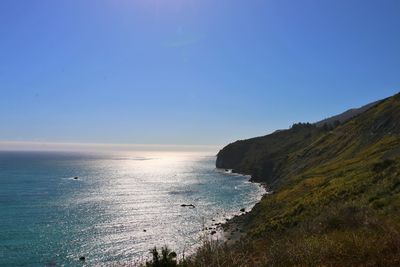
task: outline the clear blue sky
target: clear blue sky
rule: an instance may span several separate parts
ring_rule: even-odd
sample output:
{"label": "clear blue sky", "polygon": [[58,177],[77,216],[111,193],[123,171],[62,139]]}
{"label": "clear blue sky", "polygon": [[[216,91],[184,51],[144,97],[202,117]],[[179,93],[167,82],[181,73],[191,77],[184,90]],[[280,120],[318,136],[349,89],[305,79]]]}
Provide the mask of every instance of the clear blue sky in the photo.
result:
{"label": "clear blue sky", "polygon": [[154,144],[223,144],[235,140],[264,134],[299,121],[315,121],[351,108],[394,94],[400,90],[400,1],[338,0],[291,0],[239,1],[231,0],[73,0],[0,0],[0,141],[23,141]]}

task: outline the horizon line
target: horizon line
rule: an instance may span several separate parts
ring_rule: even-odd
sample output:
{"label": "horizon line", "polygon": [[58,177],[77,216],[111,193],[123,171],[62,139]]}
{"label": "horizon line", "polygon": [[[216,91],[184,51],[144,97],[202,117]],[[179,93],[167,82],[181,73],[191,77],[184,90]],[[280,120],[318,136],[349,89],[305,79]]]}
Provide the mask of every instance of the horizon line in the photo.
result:
{"label": "horizon line", "polygon": [[214,151],[218,152],[224,145],[199,145],[195,144],[191,145],[185,144],[134,144],[112,143],[92,143],[70,142],[27,141],[22,141],[8,140],[6,141],[0,141],[0,151],[72,151],[89,151],[87,152],[96,151],[100,152],[115,151],[184,151],[189,152]]}

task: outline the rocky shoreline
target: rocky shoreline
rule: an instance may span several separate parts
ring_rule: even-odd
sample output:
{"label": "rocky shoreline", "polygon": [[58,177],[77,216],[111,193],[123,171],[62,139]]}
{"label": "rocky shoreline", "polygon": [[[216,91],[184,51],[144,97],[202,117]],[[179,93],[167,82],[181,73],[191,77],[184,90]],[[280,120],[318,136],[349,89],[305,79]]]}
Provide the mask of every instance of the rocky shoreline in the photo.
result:
{"label": "rocky shoreline", "polygon": [[[203,231],[204,234],[213,240],[219,241],[228,244],[226,245],[231,245],[239,241],[246,236],[247,229],[247,225],[250,219],[253,215],[253,211],[259,206],[259,204],[264,197],[272,193],[266,183],[260,182],[253,179],[250,175],[239,173],[231,169],[217,168],[221,171],[227,174],[234,175],[239,175],[245,177],[247,177],[249,182],[256,184],[263,188],[264,191],[261,196],[259,200],[251,207],[244,207],[237,211],[237,213],[231,217],[227,217],[219,219],[212,218],[210,223],[204,226]],[[184,206],[191,206],[189,205],[181,205]]]}
{"label": "rocky shoreline", "polygon": [[[219,225],[222,231],[222,237],[223,241],[228,245],[232,245],[239,241],[247,235],[247,227],[249,220],[254,214],[254,210],[258,208],[263,198],[273,193],[267,185],[267,183],[259,182],[250,177],[249,182],[257,184],[264,188],[265,192],[264,193],[256,204],[248,210],[244,208],[240,209],[241,214],[234,215],[233,218],[227,220],[223,223]],[[232,170],[231,169],[229,173],[241,175],[246,176],[250,175],[238,173]]]}

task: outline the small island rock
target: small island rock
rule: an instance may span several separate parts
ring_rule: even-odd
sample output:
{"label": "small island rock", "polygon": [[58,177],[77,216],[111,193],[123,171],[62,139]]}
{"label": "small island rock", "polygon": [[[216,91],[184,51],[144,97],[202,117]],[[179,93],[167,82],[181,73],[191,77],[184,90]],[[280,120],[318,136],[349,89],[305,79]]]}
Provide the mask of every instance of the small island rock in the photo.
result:
{"label": "small island rock", "polygon": [[194,208],[196,207],[192,204],[182,204],[181,207],[185,207]]}

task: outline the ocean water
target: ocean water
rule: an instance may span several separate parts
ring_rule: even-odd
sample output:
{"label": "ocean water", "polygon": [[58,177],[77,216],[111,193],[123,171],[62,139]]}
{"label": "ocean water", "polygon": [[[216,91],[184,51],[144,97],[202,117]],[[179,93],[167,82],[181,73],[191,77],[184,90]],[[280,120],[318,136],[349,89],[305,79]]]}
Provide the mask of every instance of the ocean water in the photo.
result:
{"label": "ocean water", "polygon": [[[167,245],[172,248],[179,254],[191,252],[204,234],[203,226],[211,226],[212,220],[221,221],[237,213],[242,207],[250,208],[259,200],[264,191],[259,185],[248,182],[248,177],[229,174],[215,168],[215,156],[211,154],[180,152],[138,152],[102,155],[70,153],[42,152],[0,152],[0,266],[107,266],[136,263],[145,260],[149,255],[149,249],[155,246]],[[184,208],[180,204],[194,204],[196,208]],[[79,261],[80,256],[86,256],[86,262]],[[74,180],[73,176],[79,176],[79,180]]]}

